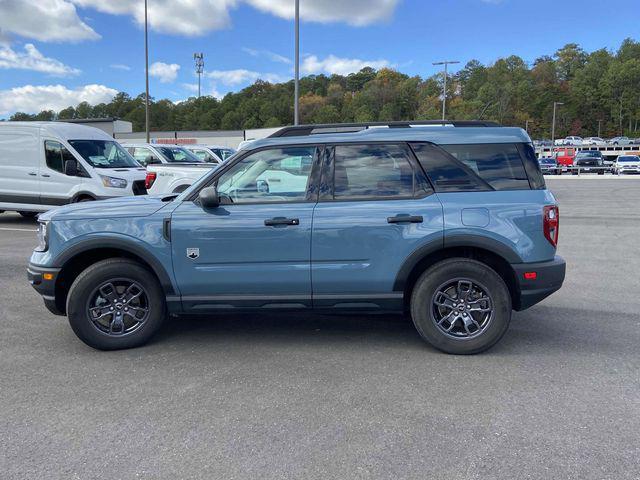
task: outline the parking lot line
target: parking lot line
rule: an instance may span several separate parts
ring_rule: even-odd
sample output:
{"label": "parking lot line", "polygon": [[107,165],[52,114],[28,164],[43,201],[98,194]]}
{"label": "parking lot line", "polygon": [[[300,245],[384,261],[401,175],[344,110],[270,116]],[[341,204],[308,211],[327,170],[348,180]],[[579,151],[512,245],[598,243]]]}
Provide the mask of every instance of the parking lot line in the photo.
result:
{"label": "parking lot line", "polygon": [[38,230],[34,229],[16,228],[10,228],[0,227],[0,230],[5,231],[18,231],[31,232],[35,232]]}

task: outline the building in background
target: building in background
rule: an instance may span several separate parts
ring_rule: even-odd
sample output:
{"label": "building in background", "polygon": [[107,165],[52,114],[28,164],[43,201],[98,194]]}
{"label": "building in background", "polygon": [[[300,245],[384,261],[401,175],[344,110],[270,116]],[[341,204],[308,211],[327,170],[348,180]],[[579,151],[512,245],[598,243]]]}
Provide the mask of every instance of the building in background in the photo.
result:
{"label": "building in background", "polygon": [[61,122],[79,124],[93,127],[101,129],[109,135],[115,138],[120,134],[127,134],[132,132],[133,128],[132,122],[122,120],[116,117],[108,117],[104,118],[73,119],[60,120]]}
{"label": "building in background", "polygon": [[[264,138],[279,130],[282,127],[272,128],[241,130],[215,131],[155,131],[150,132],[150,142],[161,144],[190,144],[215,145],[229,147],[236,149],[241,142],[248,140],[252,140]],[[116,133],[114,136],[117,140],[125,142],[145,142],[145,132],[133,132]]]}

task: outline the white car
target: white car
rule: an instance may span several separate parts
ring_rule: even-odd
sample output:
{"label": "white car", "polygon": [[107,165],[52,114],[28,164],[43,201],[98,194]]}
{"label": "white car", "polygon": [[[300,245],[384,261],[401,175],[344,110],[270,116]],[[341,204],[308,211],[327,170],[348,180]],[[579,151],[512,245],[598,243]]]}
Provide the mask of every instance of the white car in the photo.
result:
{"label": "white car", "polygon": [[617,159],[615,163],[615,171],[617,175],[629,173],[640,173],[640,156],[634,155],[620,155]]}
{"label": "white car", "polygon": [[62,122],[0,122],[0,211],[16,211],[27,218],[64,204],[115,197],[145,194],[145,169],[111,137],[97,128]]}
{"label": "white car", "polygon": [[583,140],[581,137],[577,136],[568,136],[563,139],[561,139],[559,145],[564,145],[566,146],[571,145],[578,146],[583,145]]}
{"label": "white car", "polygon": [[149,195],[164,195],[168,194],[181,193],[204,175],[208,173],[213,169],[217,168],[219,164],[202,162],[198,164],[181,164],[177,163],[155,164],[148,164],[145,182],[145,187]]}
{"label": "white car", "polygon": [[124,142],[120,144],[142,165],[147,166],[153,164],[162,164],[177,163],[181,164],[198,163],[203,163],[203,160],[182,146],[171,144],[158,144],[136,143]]}
{"label": "white car", "polygon": [[183,147],[198,156],[201,160],[206,162],[220,164],[236,152],[234,149],[228,147],[215,145],[196,145],[190,144]]}
{"label": "white car", "polygon": [[584,145],[601,146],[606,144],[605,140],[599,137],[587,137],[582,140],[582,144]]}

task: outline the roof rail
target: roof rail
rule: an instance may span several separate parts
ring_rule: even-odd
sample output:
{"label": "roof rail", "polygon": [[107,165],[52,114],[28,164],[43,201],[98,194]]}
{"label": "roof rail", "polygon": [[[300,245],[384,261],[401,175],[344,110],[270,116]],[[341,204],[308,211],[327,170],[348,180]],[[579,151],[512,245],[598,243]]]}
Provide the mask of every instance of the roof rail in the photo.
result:
{"label": "roof rail", "polygon": [[489,121],[465,120],[420,120],[418,121],[401,121],[379,122],[351,123],[319,124],[313,124],[284,127],[270,135],[269,137],[307,136],[314,134],[345,133],[362,131],[371,128],[385,127],[392,128],[409,128],[413,126],[434,126],[439,125],[443,126],[450,125],[456,127],[498,127],[502,125]]}

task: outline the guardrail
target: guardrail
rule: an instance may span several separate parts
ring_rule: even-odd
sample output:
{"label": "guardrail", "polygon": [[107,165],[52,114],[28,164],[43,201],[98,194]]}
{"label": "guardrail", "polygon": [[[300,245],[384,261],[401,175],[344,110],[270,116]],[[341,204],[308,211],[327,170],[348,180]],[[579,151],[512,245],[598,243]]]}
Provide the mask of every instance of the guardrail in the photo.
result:
{"label": "guardrail", "polygon": [[580,166],[570,165],[572,166],[561,165],[556,166],[558,167],[547,169],[543,169],[543,174],[548,175],[558,175],[565,174],[580,175],[584,173],[589,173],[604,174],[608,172],[613,174],[617,174],[616,170],[614,166],[594,166],[590,167]]}

